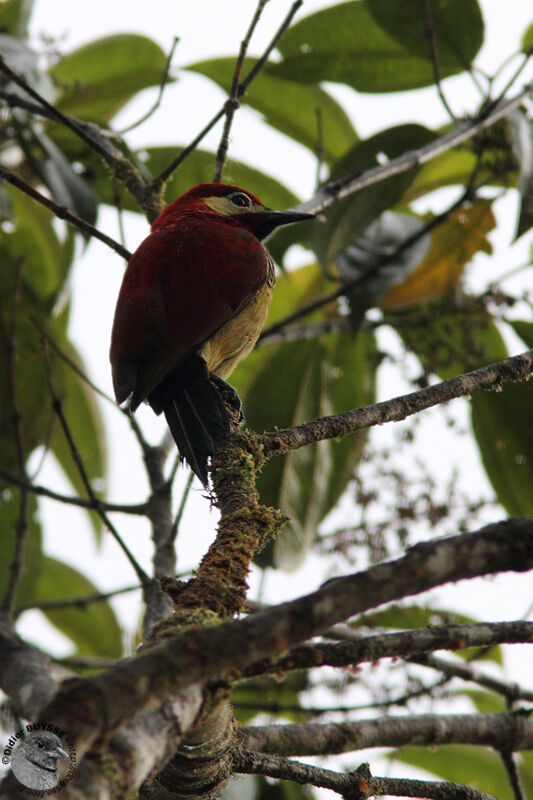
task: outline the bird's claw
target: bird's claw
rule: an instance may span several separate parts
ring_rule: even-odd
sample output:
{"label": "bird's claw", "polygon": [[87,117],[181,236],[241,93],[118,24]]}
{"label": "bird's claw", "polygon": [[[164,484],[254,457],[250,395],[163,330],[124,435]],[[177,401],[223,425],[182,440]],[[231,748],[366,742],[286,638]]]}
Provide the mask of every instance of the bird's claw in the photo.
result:
{"label": "bird's claw", "polygon": [[238,414],[238,420],[240,424],[244,419],[242,408],[242,403],[236,390],[229,384],[217,375],[215,373],[211,373],[210,378],[212,382],[217,388],[219,390],[224,401],[232,407]]}

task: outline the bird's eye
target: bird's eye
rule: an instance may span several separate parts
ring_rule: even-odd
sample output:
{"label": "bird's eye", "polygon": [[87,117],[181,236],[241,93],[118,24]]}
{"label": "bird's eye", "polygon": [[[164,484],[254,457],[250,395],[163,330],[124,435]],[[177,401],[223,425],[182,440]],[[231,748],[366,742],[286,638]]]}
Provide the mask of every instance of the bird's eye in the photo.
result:
{"label": "bird's eye", "polygon": [[242,208],[246,208],[250,206],[250,201],[249,197],[244,194],[236,194],[231,197],[231,202],[235,205]]}
{"label": "bird's eye", "polygon": [[43,749],[45,746],[44,742],[40,741],[39,741],[37,745],[39,749]]}

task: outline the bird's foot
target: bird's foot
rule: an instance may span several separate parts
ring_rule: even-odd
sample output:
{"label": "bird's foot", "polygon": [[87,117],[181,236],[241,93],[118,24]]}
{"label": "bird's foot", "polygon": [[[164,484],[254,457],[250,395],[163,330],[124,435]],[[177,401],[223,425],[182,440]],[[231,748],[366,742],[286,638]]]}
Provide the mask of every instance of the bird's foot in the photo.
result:
{"label": "bird's foot", "polygon": [[233,387],[213,372],[210,375],[211,382],[218,388],[224,401],[230,405],[238,414],[239,423],[243,422],[244,416],[242,410],[242,404],[237,392]]}

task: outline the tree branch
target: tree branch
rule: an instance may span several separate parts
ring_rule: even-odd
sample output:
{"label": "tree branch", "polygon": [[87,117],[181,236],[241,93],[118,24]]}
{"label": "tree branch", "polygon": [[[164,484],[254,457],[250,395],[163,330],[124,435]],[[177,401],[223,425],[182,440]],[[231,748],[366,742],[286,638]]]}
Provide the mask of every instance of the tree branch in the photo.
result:
{"label": "tree branch", "polygon": [[[63,672],[62,677],[66,677],[66,671],[55,666],[50,658],[37,648],[28,644],[17,635],[12,626],[6,619],[0,618],[0,650],[2,655],[0,659],[0,687],[13,703],[18,713],[29,719],[34,719],[39,712],[52,700],[57,691],[58,673]],[[52,677],[55,669],[56,675]]]}
{"label": "tree branch", "polygon": [[527,800],[525,794],[514,754],[511,750],[507,749],[500,751],[500,756],[507,773],[514,794],[515,800]]}
{"label": "tree branch", "polygon": [[[15,365],[17,358],[17,329],[20,304],[20,296],[23,262],[19,259],[15,280],[14,295],[12,299],[12,309],[11,326],[7,325],[4,306],[0,299],[0,331],[5,347],[5,356],[8,390],[8,404],[10,404],[11,418],[16,457],[20,476],[23,483],[27,483],[26,459],[22,423],[22,417],[19,402],[15,369]],[[19,513],[15,528],[15,539],[6,590],[1,602],[0,611],[7,616],[11,616],[16,593],[25,568],[25,551],[29,528],[29,499],[27,487],[22,486],[20,492]]]}
{"label": "tree branch", "polygon": [[57,217],[66,221],[73,225],[82,232],[101,241],[116,252],[126,260],[130,259],[131,253],[119,243],[82,219],[70,211],[64,206],[59,205],[39,192],[20,177],[0,166],[0,178],[11,184],[29,196],[34,200],[52,211]]}
{"label": "tree branch", "polygon": [[[258,339],[258,343],[262,343],[266,339],[270,340],[272,335],[284,330],[286,326],[343,297],[347,296],[366,284],[368,280],[373,278],[381,269],[394,262],[411,247],[449,219],[452,214],[467,202],[472,202],[475,197],[476,189],[474,183],[475,175],[473,174],[469,183],[459,197],[442,212],[433,216],[420,229],[403,239],[393,251],[383,256],[378,264],[372,266],[361,274],[357,274],[354,278],[343,283],[337,289],[310,302],[300,307],[290,314],[275,322],[263,330]],[[345,318],[349,322],[349,315]]]}
{"label": "tree branch", "polygon": [[[140,585],[126,587],[103,593],[95,593],[79,597],[70,598],[66,598],[62,600],[52,600],[26,604],[21,605],[16,608],[16,613],[19,614],[29,609],[48,610],[55,610],[55,609],[76,607],[84,610],[93,603],[100,602],[124,593],[128,593],[140,589]],[[113,664],[117,662],[114,659]]]}
{"label": "tree branch", "polygon": [[523,102],[533,91],[533,84],[527,84],[516,96],[502,101],[488,108],[483,109],[478,117],[458,124],[455,130],[416,150],[409,151],[383,165],[324,184],[311,199],[295,207],[299,211],[317,213],[323,211],[337,201],[353,194],[362,189],[395,175],[401,174],[415,167],[423,165],[432,159],[471,138],[500,119],[507,116]]}
{"label": "tree branch", "polygon": [[241,749],[234,753],[234,770],[239,773],[263,775],[304,785],[309,784],[318,787],[329,789],[350,800],[364,800],[369,796],[388,795],[408,797],[431,798],[435,800],[496,800],[490,796],[467,786],[450,782],[441,782],[373,777],[367,764],[363,764],[356,770],[346,773],[340,773],[280,757]]}
{"label": "tree branch", "polygon": [[480,673],[472,667],[461,662],[454,664],[435,657],[431,660],[421,653],[442,649],[459,650],[471,647],[489,646],[504,643],[531,643],[533,639],[533,622],[520,621],[437,626],[363,637],[355,628],[353,632],[354,640],[337,643],[320,642],[294,647],[284,658],[274,661],[268,659],[252,664],[243,671],[243,678],[270,672],[274,673],[298,669],[308,669],[323,666],[343,667],[368,662],[373,662],[386,657],[408,657],[415,663],[433,667],[447,674],[447,666],[454,676],[477,683],[514,699],[524,699],[533,702],[533,692],[526,692]]}
{"label": "tree branch", "polygon": [[514,750],[533,749],[533,722],[523,714],[507,712],[500,714],[445,715],[433,714],[392,716],[348,722],[320,724],[315,723],[256,726],[237,730],[237,738],[240,745],[247,749],[287,756],[331,755],[379,747],[397,748],[409,745],[430,746],[449,744],[467,744],[487,746],[500,750],[505,747]]}
{"label": "tree branch", "polygon": [[[533,702],[533,691],[523,690],[518,684],[510,684],[496,679],[480,671],[471,665],[461,662],[453,663],[438,656],[430,656],[422,654],[416,654],[409,657],[409,661],[441,672],[448,678],[456,677],[466,681],[475,683],[499,694],[506,698],[507,702],[511,704],[518,700]],[[508,624],[512,626],[516,624],[520,627],[522,623],[491,623],[499,626]],[[530,635],[521,641],[531,643],[533,639]],[[494,640],[493,644],[498,643]]]}
{"label": "tree branch", "polygon": [[226,622],[209,627],[200,627],[172,634],[169,627],[163,630],[167,638],[102,674],[68,682],[42,716],[54,720],[76,735],[78,754],[85,752],[97,738],[116,730],[135,714],[154,707],[192,683],[236,680],[248,665],[268,656],[274,658],[289,648],[356,614],[405,596],[416,594],[447,582],[510,570],[523,572],[533,567],[533,520],[515,519],[485,527],[478,532],[420,544],[410,549],[404,557],[372,567],[363,572],[330,580],[311,594],[257,613],[242,620]]}
{"label": "tree branch", "polygon": [[457,119],[450,106],[447,101],[441,85],[439,56],[436,37],[432,9],[431,4],[429,0],[422,0],[426,25],[426,34],[428,39],[430,50],[434,76],[434,82],[443,105],[453,122],[457,122]]}
{"label": "tree branch", "polygon": [[229,144],[229,136],[234,115],[239,106],[239,101],[240,79],[242,68],[251,38],[268,0],[258,0],[257,7],[244,38],[241,43],[240,50],[236,62],[231,86],[228,99],[225,105],[225,122],[215,160],[215,165],[213,177],[213,182],[218,183],[221,181],[222,174]]}
{"label": "tree branch", "polygon": [[[191,143],[181,151],[177,157],[152,181],[151,186],[158,189],[171,177],[174,172],[190,153],[194,151],[199,143],[216,124],[226,113],[227,102],[222,107]],[[278,42],[285,31],[289,26],[295,13],[302,4],[303,0],[295,0],[285,19],[262,55],[243,81],[239,85],[237,93],[237,100],[242,97],[249,85],[264,66],[271,52]]]}
{"label": "tree branch", "polygon": [[359,430],[387,422],[402,420],[425,409],[459,397],[469,397],[473,392],[481,390],[499,389],[505,382],[527,379],[533,370],[533,349],[520,354],[420,390],[369,406],[335,415],[319,418],[295,427],[264,434],[259,439],[262,445],[264,456],[268,458],[324,439],[342,438]]}
{"label": "tree branch", "polygon": [[43,350],[47,377],[52,403],[52,407],[58,419],[68,444],[74,462],[77,468],[91,502],[107,528],[119,546],[131,565],[144,590],[147,590],[151,582],[147,575],[138,563],[109,518],[102,504],[93,489],[80,454],[77,448],[68,423],[64,414],[62,404],[56,392],[52,378],[50,361],[48,352],[47,341],[43,341]]}
{"label": "tree branch", "polygon": [[[28,478],[21,478],[1,468],[0,469],[0,478],[14,485],[24,489],[36,495],[50,498],[63,503],[80,507],[90,510],[96,510],[96,506],[92,500],[63,494],[47,488],[43,486],[33,484]],[[113,503],[99,500],[99,502],[106,512],[117,512],[126,514],[142,516],[146,515],[147,507],[147,503],[133,504],[125,504]]]}

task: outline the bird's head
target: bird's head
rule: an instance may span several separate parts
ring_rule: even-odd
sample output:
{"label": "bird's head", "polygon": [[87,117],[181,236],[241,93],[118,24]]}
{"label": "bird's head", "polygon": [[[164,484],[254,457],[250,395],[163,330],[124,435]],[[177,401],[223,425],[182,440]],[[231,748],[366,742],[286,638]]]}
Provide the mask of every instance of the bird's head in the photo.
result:
{"label": "bird's head", "polygon": [[209,183],[196,185],[164,209],[151,226],[154,231],[171,224],[176,218],[188,213],[200,214],[224,219],[233,226],[244,228],[261,240],[265,238],[279,226],[314,218],[314,214],[290,210],[276,211],[266,207],[254,194],[235,185]]}

